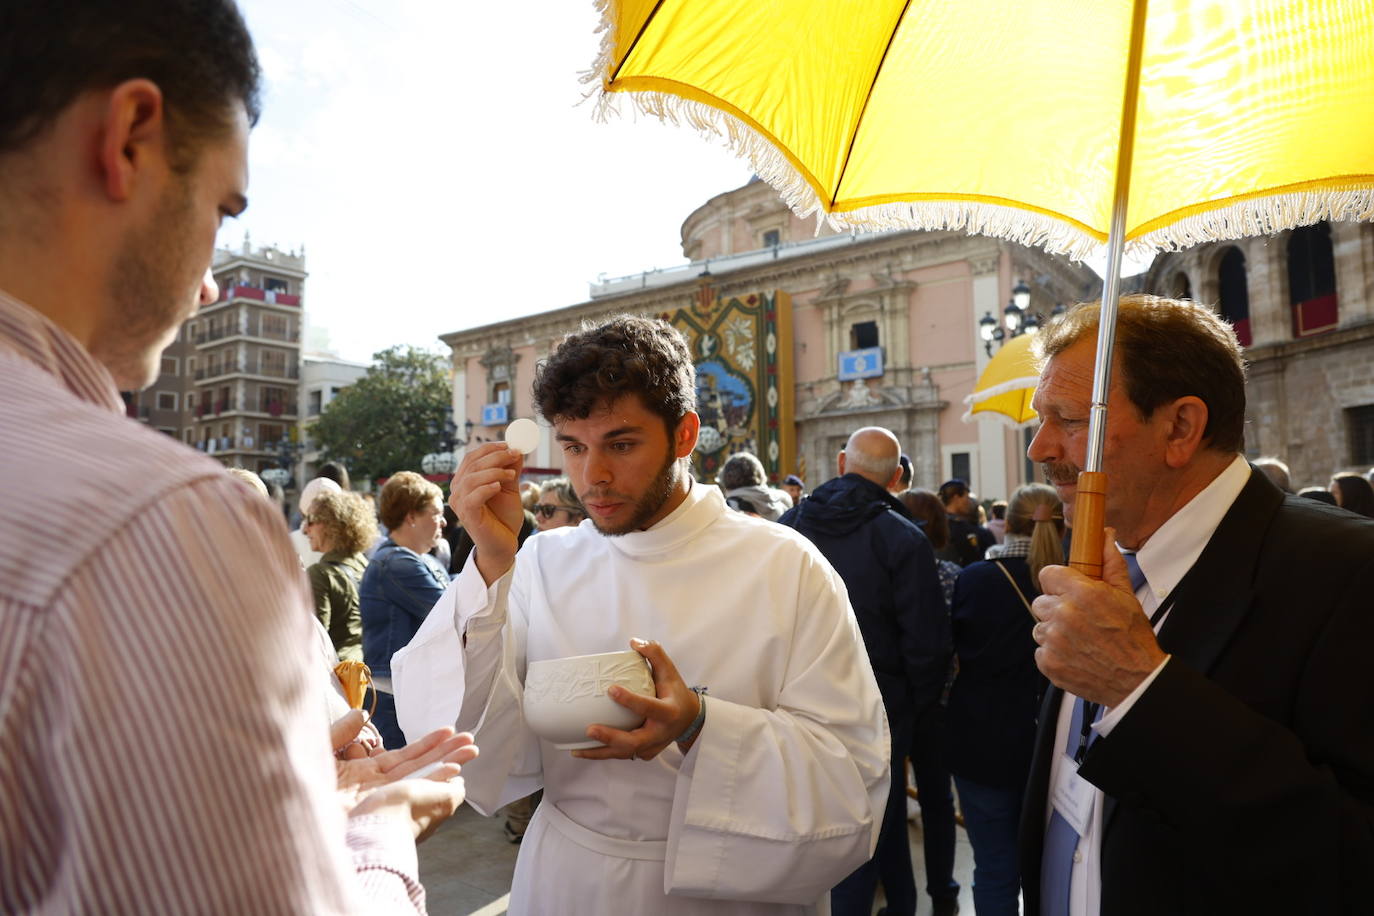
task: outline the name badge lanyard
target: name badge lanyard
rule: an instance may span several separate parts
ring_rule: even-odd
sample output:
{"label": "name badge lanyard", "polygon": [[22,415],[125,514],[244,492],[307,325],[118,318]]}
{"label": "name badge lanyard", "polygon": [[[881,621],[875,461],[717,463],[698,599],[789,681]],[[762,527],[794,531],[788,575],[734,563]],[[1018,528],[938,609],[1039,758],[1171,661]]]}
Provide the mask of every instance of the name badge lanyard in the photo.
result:
{"label": "name badge lanyard", "polygon": [[[1074,762],[1081,765],[1085,757],[1091,736],[1092,726],[1099,710],[1100,704],[1085,701],[1078,743],[1074,755]],[[1165,603],[1158,607],[1151,617],[1150,622],[1152,629],[1156,627],[1160,621],[1172,608],[1175,602],[1176,593],[1168,598]]]}

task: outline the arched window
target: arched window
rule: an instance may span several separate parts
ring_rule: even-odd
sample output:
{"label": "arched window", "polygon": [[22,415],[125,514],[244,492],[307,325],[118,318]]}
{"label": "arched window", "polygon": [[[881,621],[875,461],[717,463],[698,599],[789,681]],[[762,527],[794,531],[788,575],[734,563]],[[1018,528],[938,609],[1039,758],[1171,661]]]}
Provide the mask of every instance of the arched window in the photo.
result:
{"label": "arched window", "polygon": [[1191,285],[1188,277],[1186,273],[1182,271],[1177,271],[1171,280],[1169,297],[1176,299],[1192,299]]}
{"label": "arched window", "polygon": [[1338,312],[1333,251],[1330,225],[1324,221],[1311,226],[1299,227],[1291,232],[1287,248],[1288,262],[1289,295],[1293,318],[1293,332],[1297,338],[1333,330],[1338,324]]}
{"label": "arched window", "polygon": [[1248,302],[1248,289],[1245,257],[1238,247],[1231,246],[1226,249],[1219,262],[1218,273],[1220,307],[1221,315],[1233,325],[1238,339],[1242,346],[1250,347],[1252,340]]}

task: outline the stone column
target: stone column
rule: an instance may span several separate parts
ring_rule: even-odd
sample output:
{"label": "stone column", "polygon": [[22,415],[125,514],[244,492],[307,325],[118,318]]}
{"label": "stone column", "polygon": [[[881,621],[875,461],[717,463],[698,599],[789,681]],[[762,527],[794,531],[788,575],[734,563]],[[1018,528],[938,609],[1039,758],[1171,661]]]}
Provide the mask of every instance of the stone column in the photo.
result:
{"label": "stone column", "polygon": [[1244,252],[1247,264],[1247,280],[1253,348],[1291,340],[1291,322],[1285,277],[1287,232],[1271,238],[1257,237],[1238,242]]}
{"label": "stone column", "polygon": [[[451,402],[452,418],[456,428],[456,436],[466,439],[467,433],[466,422],[469,418],[466,406],[467,387],[466,370],[466,357],[459,354],[455,351],[452,355],[452,398]],[[461,460],[465,448],[459,448],[454,450]]]}
{"label": "stone column", "polygon": [[[1005,493],[1007,489],[1006,447],[1003,429],[996,421],[979,419],[977,423],[978,439],[977,480],[970,482],[973,489],[981,495],[985,493]],[[985,256],[969,258],[969,263],[973,274],[971,302],[972,311],[967,328],[970,340],[978,341],[979,320],[988,312],[1001,322],[1000,282],[1001,248],[992,250]],[[987,365],[989,358],[982,343],[974,343],[976,379]],[[965,405],[957,404],[952,407],[962,414]]]}
{"label": "stone column", "polygon": [[1366,224],[1353,222],[1334,222],[1331,226],[1340,326],[1362,323],[1374,319],[1374,280],[1367,260],[1371,257],[1371,237]]}

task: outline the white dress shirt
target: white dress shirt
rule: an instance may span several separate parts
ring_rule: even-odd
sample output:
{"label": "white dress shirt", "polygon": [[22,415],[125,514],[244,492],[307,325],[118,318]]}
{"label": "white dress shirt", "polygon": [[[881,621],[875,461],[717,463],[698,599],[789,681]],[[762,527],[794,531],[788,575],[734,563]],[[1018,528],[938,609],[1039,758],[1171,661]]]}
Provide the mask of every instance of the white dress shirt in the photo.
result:
{"label": "white dress shirt", "polygon": [[[1221,474],[1155,531],[1135,555],[1147,582],[1135,593],[1145,615],[1152,616],[1192,567],[1250,477],[1250,467],[1243,456],[1237,455]],[[1081,836],[1075,853],[1070,894],[1069,916],[1089,916],[1100,912],[1101,892],[1100,860],[1104,793],[1096,790],[1088,828]],[[1059,710],[1049,784],[1052,788],[1067,773],[1065,753],[1076,696],[1066,692]],[[1118,706],[1106,710],[1093,727],[1099,736],[1106,736],[1121,721],[1170,660],[1166,657]],[[1167,617],[1168,611],[1154,625],[1157,633]],[[1046,825],[1053,812],[1053,805],[1046,804]]]}

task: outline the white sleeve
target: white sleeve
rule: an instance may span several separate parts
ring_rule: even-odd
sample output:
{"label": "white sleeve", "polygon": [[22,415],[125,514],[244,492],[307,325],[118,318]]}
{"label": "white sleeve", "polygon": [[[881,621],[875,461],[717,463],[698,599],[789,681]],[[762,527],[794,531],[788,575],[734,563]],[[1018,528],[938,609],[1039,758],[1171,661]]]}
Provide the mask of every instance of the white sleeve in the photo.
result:
{"label": "white sleeve", "polygon": [[808,557],[799,585],[797,621],[784,683],[775,709],[752,708],[708,696],[706,723],[679,771],[668,837],[664,892],[684,895],[810,905],[873,854],[890,788],[890,739],[883,704],[845,590],[833,570],[817,557]]}
{"label": "white sleeve", "polygon": [[449,589],[455,594],[456,632],[461,634],[464,681],[461,707],[457,714],[458,728],[472,732],[481,755],[463,769],[468,803],[487,817],[507,803],[527,796],[542,787],[542,766],[538,739],[525,727],[523,716],[523,687],[527,618],[524,599],[526,592],[520,566],[534,563],[527,551],[503,577],[487,587],[472,556]]}

